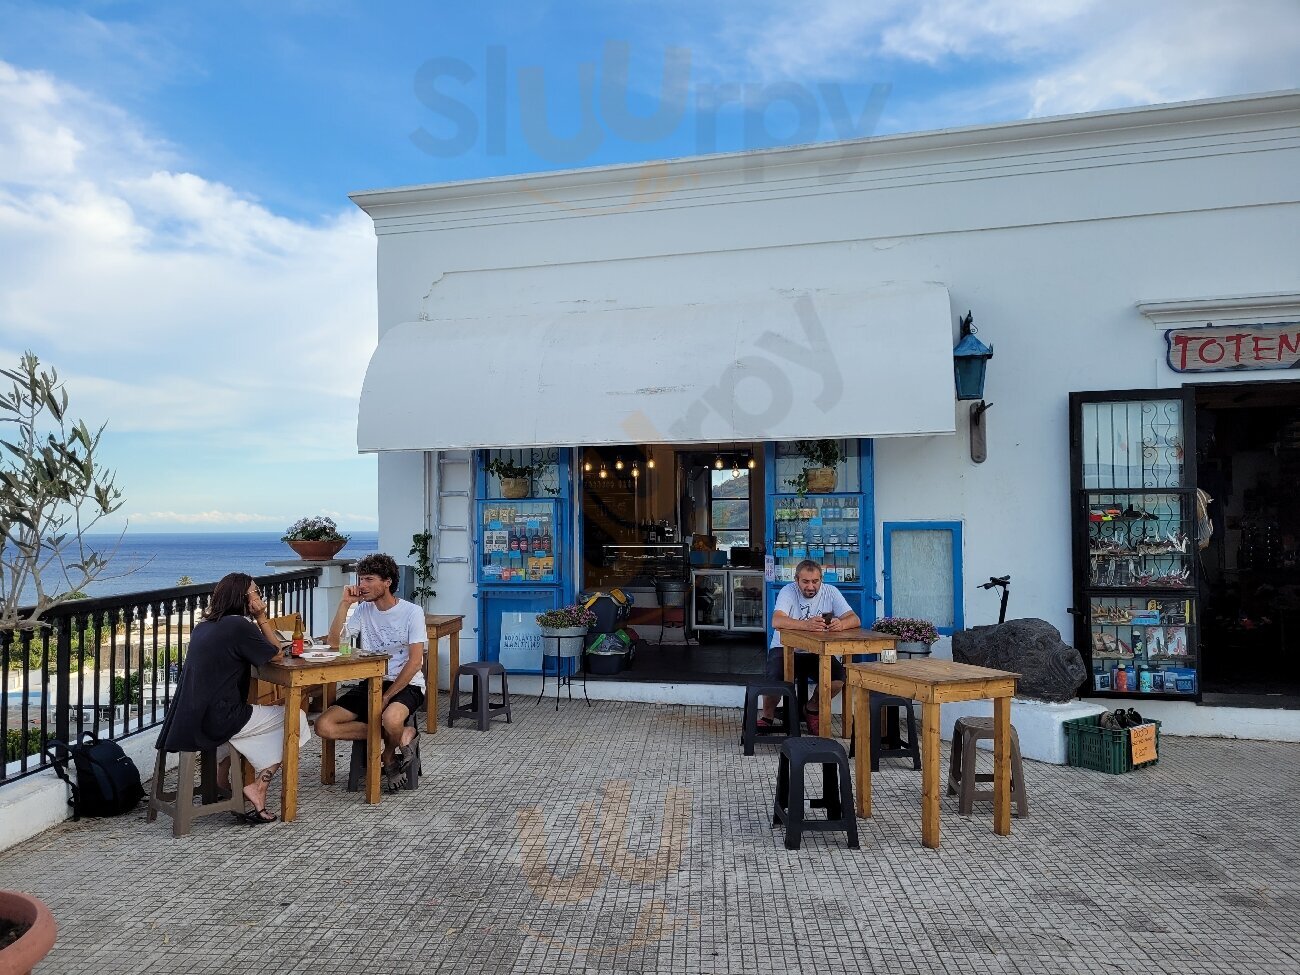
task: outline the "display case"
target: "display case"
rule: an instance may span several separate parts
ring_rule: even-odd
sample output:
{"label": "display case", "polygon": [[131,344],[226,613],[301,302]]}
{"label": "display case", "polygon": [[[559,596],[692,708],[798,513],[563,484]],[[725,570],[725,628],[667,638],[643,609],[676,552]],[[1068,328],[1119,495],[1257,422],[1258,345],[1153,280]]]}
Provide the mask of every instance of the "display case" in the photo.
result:
{"label": "display case", "polygon": [[479,582],[489,584],[533,584],[558,582],[557,567],[562,565],[565,554],[558,502],[551,500],[487,500],[478,502],[477,514],[480,543]]}
{"label": "display case", "polygon": [[766,621],[763,572],[754,570],[720,568],[692,570],[691,583],[691,610],[692,628],[704,631],[765,632]]}
{"label": "display case", "polygon": [[1084,656],[1089,674],[1085,695],[1195,698],[1199,693],[1198,559],[1195,491],[1184,463],[1187,412],[1180,400],[1161,390],[1144,399],[1132,394],[1072,394],[1072,413],[1076,499],[1074,505],[1076,584],[1076,646]]}
{"label": "display case", "polygon": [[804,559],[812,559],[823,565],[823,581],[838,585],[857,585],[860,580],[863,537],[861,495],[813,495],[800,496],[779,496],[774,499],[772,549],[774,560],[774,583],[794,582],[796,565]]}
{"label": "display case", "polygon": [[680,543],[637,545],[606,544],[601,547],[601,563],[596,585],[606,588],[612,586],[639,588],[653,587],[655,580],[670,580],[684,582],[687,577],[687,545]]}

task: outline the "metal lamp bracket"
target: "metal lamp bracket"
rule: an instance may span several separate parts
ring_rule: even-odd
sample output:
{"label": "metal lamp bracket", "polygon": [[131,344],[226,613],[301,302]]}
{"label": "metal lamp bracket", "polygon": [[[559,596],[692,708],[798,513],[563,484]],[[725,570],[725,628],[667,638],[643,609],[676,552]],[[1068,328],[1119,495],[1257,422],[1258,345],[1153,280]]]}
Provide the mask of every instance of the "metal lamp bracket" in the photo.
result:
{"label": "metal lamp bracket", "polygon": [[983,414],[994,404],[981,401],[977,403],[973,403],[970,408],[970,450],[971,460],[975,463],[982,463],[987,459],[986,426]]}

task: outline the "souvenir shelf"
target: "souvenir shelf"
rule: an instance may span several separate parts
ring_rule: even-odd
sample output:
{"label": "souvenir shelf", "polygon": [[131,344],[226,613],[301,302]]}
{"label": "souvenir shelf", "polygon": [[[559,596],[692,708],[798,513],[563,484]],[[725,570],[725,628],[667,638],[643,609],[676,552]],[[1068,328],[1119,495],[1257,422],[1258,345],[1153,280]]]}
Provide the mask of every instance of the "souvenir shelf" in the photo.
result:
{"label": "souvenir shelf", "polygon": [[862,534],[860,495],[807,495],[802,497],[778,497],[774,500],[772,549],[775,565],[775,582],[782,584],[794,581],[795,568],[800,561],[811,557],[823,565],[824,579],[828,583],[855,585],[860,583]]}
{"label": "souvenir shelf", "polygon": [[1163,395],[1145,399],[1109,394],[1072,394],[1075,459],[1076,618],[1080,621],[1075,643],[1087,660],[1090,686],[1083,693],[1101,696],[1188,698],[1198,695],[1198,591],[1195,492],[1185,480],[1183,443],[1186,435],[1183,403]]}

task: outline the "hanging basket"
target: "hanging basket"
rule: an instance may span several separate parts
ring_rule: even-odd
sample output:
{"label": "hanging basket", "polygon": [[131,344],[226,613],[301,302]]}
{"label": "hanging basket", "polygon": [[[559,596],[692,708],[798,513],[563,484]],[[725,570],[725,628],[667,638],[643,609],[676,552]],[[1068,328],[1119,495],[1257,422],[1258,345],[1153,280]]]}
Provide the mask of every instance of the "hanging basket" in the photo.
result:
{"label": "hanging basket", "polygon": [[833,492],[836,486],[836,469],[832,467],[808,468],[807,475],[808,493],[821,494]]}
{"label": "hanging basket", "polygon": [[501,494],[505,499],[516,500],[528,497],[530,492],[530,482],[528,478],[500,478]]}
{"label": "hanging basket", "polygon": [[333,559],[347,544],[347,539],[313,540],[293,540],[286,542],[303,561],[321,561]]}

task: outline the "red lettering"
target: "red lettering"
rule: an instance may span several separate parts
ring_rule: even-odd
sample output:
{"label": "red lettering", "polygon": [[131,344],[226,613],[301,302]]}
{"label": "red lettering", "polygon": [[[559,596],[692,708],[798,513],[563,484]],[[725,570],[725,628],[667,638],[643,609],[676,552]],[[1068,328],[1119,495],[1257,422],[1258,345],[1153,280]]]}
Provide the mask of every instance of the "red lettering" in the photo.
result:
{"label": "red lettering", "polygon": [[[1197,355],[1200,360],[1207,364],[1215,364],[1221,361],[1226,353],[1224,345],[1216,339],[1210,338],[1202,341],[1199,346],[1197,351]],[[1211,346],[1217,347],[1218,353],[1217,357],[1211,359],[1207,355],[1207,349]]]}
{"label": "red lettering", "polygon": [[1185,369],[1187,365],[1187,349],[1190,342],[1190,336],[1176,334],[1171,337],[1173,347],[1172,351],[1178,358],[1178,369]]}
{"label": "red lettering", "polygon": [[1288,353],[1300,355],[1300,330],[1293,333],[1283,332],[1279,333],[1278,340],[1279,345],[1278,356],[1278,360],[1282,361],[1283,357]]}
{"label": "red lettering", "polygon": [[1248,333],[1239,333],[1224,337],[1225,343],[1230,343],[1233,347],[1233,361],[1240,364],[1241,358],[1241,345],[1243,341],[1249,337]]}
{"label": "red lettering", "polygon": [[1265,357],[1263,353],[1273,353],[1272,345],[1274,341],[1272,337],[1256,335],[1252,341],[1252,353],[1254,358],[1258,361],[1264,361]]}

